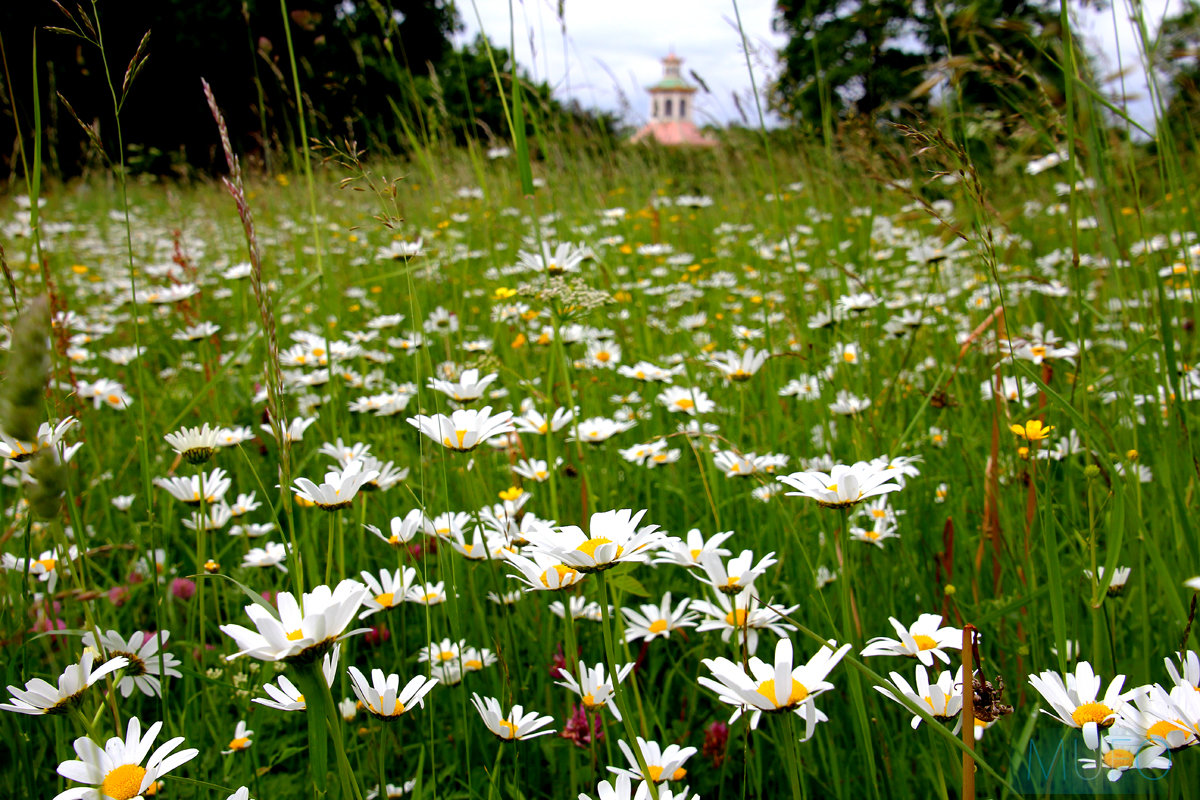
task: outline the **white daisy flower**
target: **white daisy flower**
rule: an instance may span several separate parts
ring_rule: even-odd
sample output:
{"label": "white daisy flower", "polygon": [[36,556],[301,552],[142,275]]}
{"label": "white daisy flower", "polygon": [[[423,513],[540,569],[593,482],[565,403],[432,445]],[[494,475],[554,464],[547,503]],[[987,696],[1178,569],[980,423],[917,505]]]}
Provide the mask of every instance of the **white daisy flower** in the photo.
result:
{"label": "white daisy flower", "polygon": [[70,788],[56,795],[54,800],[132,800],[145,794],[162,776],[193,759],[199,752],[195,747],[173,752],[184,740],[184,736],[170,739],[151,753],[154,741],[162,726],[162,722],[155,722],[142,736],[141,723],[137,717],[130,717],[125,738],[114,736],[102,746],[85,737],[75,739],[74,748],[79,760],[65,761],[58,766],[58,774],[69,780],[88,785]]}

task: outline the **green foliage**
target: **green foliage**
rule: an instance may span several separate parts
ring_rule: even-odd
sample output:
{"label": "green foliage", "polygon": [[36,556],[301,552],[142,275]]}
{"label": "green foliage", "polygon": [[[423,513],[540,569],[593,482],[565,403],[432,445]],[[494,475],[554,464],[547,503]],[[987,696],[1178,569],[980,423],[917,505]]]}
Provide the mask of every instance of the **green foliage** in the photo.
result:
{"label": "green foliage", "polygon": [[972,0],[968,2],[914,3],[903,0],[779,0],[775,27],[791,37],[781,54],[783,72],[775,87],[775,105],[785,116],[817,126],[825,112],[837,118],[852,115],[924,113],[946,88],[939,81],[948,78],[950,89],[968,107],[990,107],[1018,102],[1035,92],[1048,94],[1056,103],[1058,91],[1046,50],[1057,34],[1056,16],[1049,12],[1059,4],[1045,0]]}

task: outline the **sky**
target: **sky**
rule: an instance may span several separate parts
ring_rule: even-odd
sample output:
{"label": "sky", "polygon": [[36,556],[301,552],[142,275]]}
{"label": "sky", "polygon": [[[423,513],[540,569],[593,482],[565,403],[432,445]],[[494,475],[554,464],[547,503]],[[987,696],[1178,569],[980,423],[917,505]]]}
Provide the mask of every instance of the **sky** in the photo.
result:
{"label": "sky", "polygon": [[[684,74],[694,71],[711,90],[695,95],[696,123],[723,124],[740,119],[743,112],[756,123],[750,75],[732,0],[562,0],[563,24],[556,15],[560,0],[512,0],[513,25],[510,29],[509,0],[458,0],[466,30],[458,35],[459,42],[472,40],[481,29],[497,44],[507,47],[512,29],[518,61],[537,79],[549,83],[561,99],[576,98],[583,106],[617,112],[631,125],[647,122],[649,101],[645,88],[661,78],[661,58],[672,50],[683,59]],[[1107,72],[1117,72],[1117,64],[1138,65],[1136,37],[1127,15],[1127,0],[1112,0],[1109,10],[1098,11],[1091,7],[1078,11],[1079,31],[1092,52],[1098,55]],[[771,31],[775,0],[740,0],[736,5],[750,49],[750,66],[761,93],[777,69],[775,51],[786,43],[786,37]],[[1146,125],[1152,119],[1144,72],[1136,66],[1125,73],[1125,88],[1132,116]],[[1181,0],[1144,0],[1145,18],[1157,28],[1157,19],[1181,6]],[[740,113],[734,95],[742,100]]]}

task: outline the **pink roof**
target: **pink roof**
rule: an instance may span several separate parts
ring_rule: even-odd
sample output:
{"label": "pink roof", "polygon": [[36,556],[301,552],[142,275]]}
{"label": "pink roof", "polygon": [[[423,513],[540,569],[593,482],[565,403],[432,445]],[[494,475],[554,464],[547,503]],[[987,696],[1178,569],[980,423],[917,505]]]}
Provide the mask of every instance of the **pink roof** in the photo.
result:
{"label": "pink roof", "polygon": [[703,135],[694,123],[690,121],[675,120],[652,122],[642,128],[630,139],[630,143],[637,143],[651,138],[664,145],[682,145],[715,146],[718,142]]}

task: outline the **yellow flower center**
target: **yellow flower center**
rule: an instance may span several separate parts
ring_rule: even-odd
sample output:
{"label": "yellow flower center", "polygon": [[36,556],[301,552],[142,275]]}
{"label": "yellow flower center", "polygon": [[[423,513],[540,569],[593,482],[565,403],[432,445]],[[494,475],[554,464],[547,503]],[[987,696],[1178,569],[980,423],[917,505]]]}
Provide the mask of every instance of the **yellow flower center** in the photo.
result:
{"label": "yellow flower center", "polygon": [[388,543],[392,545],[397,545],[401,543],[401,539],[400,539],[399,535],[394,534],[388,539]]}
{"label": "yellow flower center", "polygon": [[463,666],[466,671],[480,671],[484,666],[482,661],[478,659],[471,659],[464,662]]}
{"label": "yellow flower center", "polygon": [[919,650],[923,651],[925,650],[936,649],[938,646],[936,640],[929,636],[925,635],[916,635],[913,638]]}
{"label": "yellow flower center", "polygon": [[101,795],[114,800],[129,800],[139,795],[142,781],[147,771],[136,764],[127,764],[116,767],[105,776],[101,786]]}
{"label": "yellow flower center", "polygon": [[457,653],[451,650],[442,650],[439,655],[440,660],[445,661],[449,661],[454,659],[457,657]]}
{"label": "yellow flower center", "polygon": [[[575,549],[584,554],[590,558],[595,559],[595,552],[599,546],[612,543],[610,539],[603,537],[597,537],[586,540]],[[623,552],[623,548],[618,545],[614,558],[620,557]]]}
{"label": "yellow flower center", "polygon": [[1102,759],[1104,764],[1110,768],[1119,769],[1127,769],[1133,766],[1135,759],[1135,754],[1129,750],[1121,749],[1114,749],[1103,755]]}
{"label": "yellow flower center", "polygon": [[694,561],[698,560],[698,557],[703,550],[699,548],[689,550],[692,560]]}
{"label": "yellow flower center", "polygon": [[586,709],[590,711],[603,706],[604,702],[597,702],[593,694],[589,692],[582,697],[582,703]]}
{"label": "yellow flower center", "polygon": [[508,720],[502,720],[498,723],[498,727],[501,731],[500,736],[504,739],[516,739],[517,726]]}
{"label": "yellow flower center", "polygon": [[596,360],[605,363],[611,360],[611,354],[605,351],[601,351],[595,354]]}
{"label": "yellow flower center", "polygon": [[1147,738],[1156,738],[1165,739],[1169,733],[1178,730],[1187,732],[1187,728],[1180,722],[1178,723],[1165,720],[1160,720],[1147,729]]}
{"label": "yellow flower center", "polygon": [[853,363],[857,358],[856,354],[852,351],[845,351],[843,354],[843,358],[845,362],[849,363]]}
{"label": "yellow flower center", "polygon": [[727,578],[726,587],[734,587],[738,585],[740,580],[740,576],[730,576]]}
{"label": "yellow flower center", "polygon": [[457,446],[456,448],[449,436],[444,438],[444,445],[453,449],[457,449],[461,450],[464,449],[464,439],[468,431],[466,430],[456,430],[455,435],[457,439]]}
{"label": "yellow flower center", "polygon": [[676,401],[677,407],[683,410],[688,410],[695,407],[695,403],[691,399],[687,398],[681,398]]}
{"label": "yellow flower center", "polygon": [[[562,586],[571,582],[577,574],[577,571],[563,564],[559,564],[552,567],[558,576],[558,586]],[[551,588],[549,578],[550,570],[546,570],[541,577],[541,581],[546,588]]]}
{"label": "yellow flower center", "polygon": [[304,635],[302,629],[297,629],[287,634],[286,638],[290,641],[296,641],[302,639]]}
{"label": "yellow flower center", "polygon": [[667,630],[668,626],[668,622],[663,619],[658,619],[651,623],[647,629],[652,633],[661,633]]}
{"label": "yellow flower center", "polygon": [[392,606],[394,602],[394,593],[390,592],[385,592],[380,594],[376,595],[375,600],[378,604],[386,608]]}
{"label": "yellow flower center", "polygon": [[773,679],[769,679],[760,685],[757,692],[777,708],[791,707],[805,700],[808,696],[808,689],[797,680],[792,679],[791,691],[785,703],[779,705],[776,701],[775,683]]}
{"label": "yellow flower center", "polygon": [[385,711],[381,708],[379,713],[384,716],[398,716],[403,714],[406,710],[405,705],[399,701],[395,701],[392,711]]}
{"label": "yellow flower center", "polygon": [[739,608],[727,614],[725,620],[729,626],[743,627],[746,625],[747,615],[747,610]]}
{"label": "yellow flower center", "polygon": [[230,741],[227,749],[234,750],[244,750],[249,746],[250,742],[249,737],[239,737]]}
{"label": "yellow flower center", "polygon": [[56,565],[56,559],[52,558],[48,558],[35,561],[34,563],[41,566],[45,572],[50,572],[54,570]]}
{"label": "yellow flower center", "polygon": [[1095,702],[1079,705],[1071,715],[1074,722],[1081,727],[1090,722],[1095,723],[1102,727],[1110,727],[1114,720],[1108,719],[1114,712],[1106,704]]}

